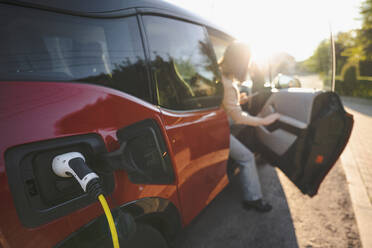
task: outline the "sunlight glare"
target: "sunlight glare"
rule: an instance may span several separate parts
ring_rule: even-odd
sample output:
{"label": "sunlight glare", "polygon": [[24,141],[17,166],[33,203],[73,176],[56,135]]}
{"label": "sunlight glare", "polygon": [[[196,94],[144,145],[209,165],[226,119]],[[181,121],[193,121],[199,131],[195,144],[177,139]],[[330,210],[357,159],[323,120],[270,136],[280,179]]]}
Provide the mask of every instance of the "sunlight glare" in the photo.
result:
{"label": "sunlight glare", "polygon": [[[361,0],[350,0],[346,1],[332,0],[315,0],[311,1],[301,0],[259,0],[255,1],[249,0],[207,0],[203,1],[191,0],[168,0],[196,12],[228,30],[237,38],[250,44],[256,60],[262,62],[275,53],[281,52],[285,52],[295,57],[298,62],[307,59],[322,40],[329,38],[330,32],[330,18],[334,20],[335,24],[333,24],[334,30],[339,31],[343,28],[349,29],[357,26],[357,21],[353,19],[357,11],[357,7]],[[355,8],[353,12],[349,10]]]}

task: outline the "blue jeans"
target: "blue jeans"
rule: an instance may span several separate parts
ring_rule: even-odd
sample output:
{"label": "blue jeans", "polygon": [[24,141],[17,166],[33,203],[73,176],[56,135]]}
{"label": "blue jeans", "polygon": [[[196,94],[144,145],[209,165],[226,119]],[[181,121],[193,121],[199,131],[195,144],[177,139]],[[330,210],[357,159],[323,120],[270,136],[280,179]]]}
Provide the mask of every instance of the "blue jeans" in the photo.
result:
{"label": "blue jeans", "polygon": [[239,164],[240,170],[239,174],[241,187],[243,192],[243,200],[251,201],[261,199],[262,197],[262,192],[256,166],[254,154],[244,145],[237,139],[232,135],[230,135],[230,156]]}

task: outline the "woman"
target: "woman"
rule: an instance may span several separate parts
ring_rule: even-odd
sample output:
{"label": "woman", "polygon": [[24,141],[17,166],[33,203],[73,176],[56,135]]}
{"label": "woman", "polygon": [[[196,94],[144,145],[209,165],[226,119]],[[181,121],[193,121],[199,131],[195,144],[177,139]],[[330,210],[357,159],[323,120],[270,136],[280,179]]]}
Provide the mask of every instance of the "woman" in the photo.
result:
{"label": "woman", "polygon": [[[248,67],[250,63],[251,55],[249,47],[242,43],[234,42],[226,48],[224,55],[219,64],[222,72],[222,80],[224,87],[224,91],[223,106],[231,122],[231,120],[236,124],[243,124],[251,126],[269,125],[277,120],[281,116],[276,113],[263,118],[252,116],[242,110],[241,105],[251,100],[243,93],[239,93],[238,84],[245,81],[248,73]],[[262,199],[262,193],[257,171],[254,154],[230,133],[230,156],[240,165],[240,181],[243,192],[243,207],[246,209],[254,209],[260,212],[269,212],[273,207]]]}

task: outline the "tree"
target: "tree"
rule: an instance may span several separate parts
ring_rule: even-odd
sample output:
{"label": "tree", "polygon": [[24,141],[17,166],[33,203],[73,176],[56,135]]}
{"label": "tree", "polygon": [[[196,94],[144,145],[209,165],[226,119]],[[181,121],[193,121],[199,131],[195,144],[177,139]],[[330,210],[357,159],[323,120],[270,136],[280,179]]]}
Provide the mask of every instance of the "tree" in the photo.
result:
{"label": "tree", "polygon": [[[335,38],[336,71],[336,75],[340,75],[344,69],[352,65],[354,66],[361,64],[363,68],[369,66],[372,59],[372,0],[366,0],[362,4],[360,13],[362,17],[362,25],[361,29],[338,33]],[[311,57],[298,65],[301,68],[305,68],[307,71],[319,73],[325,75],[329,72],[330,60],[329,40],[323,40],[319,45]]]}
{"label": "tree", "polygon": [[345,72],[343,84],[343,93],[346,95],[353,95],[353,93],[355,89],[357,86],[357,70],[355,66],[349,66],[346,70]]}
{"label": "tree", "polygon": [[359,30],[358,38],[359,38],[362,45],[362,49],[365,56],[365,59],[370,60],[372,60],[372,0],[367,0],[363,3],[362,4],[361,8],[362,22],[362,27],[360,31]]}
{"label": "tree", "polygon": [[345,65],[351,62],[353,63],[359,61],[361,58],[361,49],[360,42],[358,42],[357,37],[357,32],[355,31],[349,31],[347,32],[342,32],[338,33],[335,37],[335,44],[336,68],[336,75],[340,75]]}
{"label": "tree", "polygon": [[302,64],[309,72],[319,73],[320,75],[325,76],[329,73],[331,64],[330,59],[331,59],[330,52],[330,43],[329,39],[325,39],[320,43],[314,52],[314,53],[309,59],[305,60]]}

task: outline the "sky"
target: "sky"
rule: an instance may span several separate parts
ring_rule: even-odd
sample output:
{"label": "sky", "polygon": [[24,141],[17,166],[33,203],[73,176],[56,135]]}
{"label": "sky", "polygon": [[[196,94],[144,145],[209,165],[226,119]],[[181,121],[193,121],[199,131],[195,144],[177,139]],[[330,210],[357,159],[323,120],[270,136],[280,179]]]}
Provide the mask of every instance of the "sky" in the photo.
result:
{"label": "sky", "polygon": [[359,14],[359,10],[362,0],[253,0],[167,0],[190,10],[208,19],[232,33],[237,38],[250,44],[258,59],[262,59],[267,58],[271,53],[283,51],[289,53],[299,61],[303,60],[311,56],[313,52],[322,39],[329,38],[331,29],[334,34],[341,31],[346,31],[360,27],[361,23]]}

